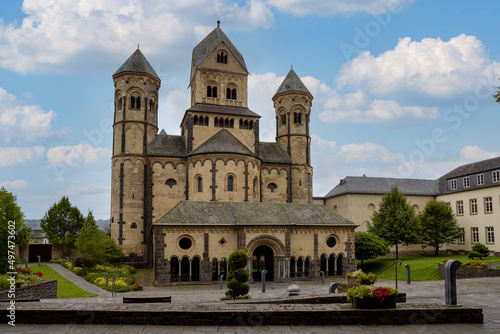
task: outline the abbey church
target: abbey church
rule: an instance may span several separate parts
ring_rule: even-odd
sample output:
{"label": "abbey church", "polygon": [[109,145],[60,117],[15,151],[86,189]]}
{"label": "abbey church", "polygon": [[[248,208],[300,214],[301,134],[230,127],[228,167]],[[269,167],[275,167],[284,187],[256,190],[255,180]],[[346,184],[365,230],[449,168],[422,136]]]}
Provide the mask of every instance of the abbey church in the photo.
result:
{"label": "abbey church", "polygon": [[294,71],[290,71],[272,98],[276,119],[276,142],[261,142],[259,138],[259,114],[249,109],[247,85],[248,71],[244,58],[222,30],[218,26],[193,49],[189,83],[191,102],[182,113],[181,135],[171,135],[158,128],[158,105],[161,80],[140,50],[136,50],[113,75],[115,108],[114,112],[111,207],[111,235],[125,255],[125,262],[145,265],[154,268],[156,285],[188,281],[213,281],[228,273],[227,259],[234,249],[247,249],[251,259],[247,268],[252,274],[251,279],[258,279],[263,269],[269,270],[267,280],[306,279],[317,278],[323,270],[328,275],[340,275],[355,269],[354,240],[355,224],[322,205],[313,205],[310,125],[310,117],[313,97]]}

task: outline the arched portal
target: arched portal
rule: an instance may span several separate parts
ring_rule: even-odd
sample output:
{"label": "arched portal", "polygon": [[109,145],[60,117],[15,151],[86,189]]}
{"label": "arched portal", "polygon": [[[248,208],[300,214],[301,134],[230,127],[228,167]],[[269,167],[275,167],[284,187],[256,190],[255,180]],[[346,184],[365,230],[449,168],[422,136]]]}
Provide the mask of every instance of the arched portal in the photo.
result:
{"label": "arched portal", "polygon": [[253,252],[252,257],[254,260],[252,264],[253,273],[252,274],[255,281],[261,281],[261,274],[264,269],[268,271],[266,275],[266,281],[272,281],[274,278],[274,253],[270,246],[265,245],[261,245],[256,248]]}

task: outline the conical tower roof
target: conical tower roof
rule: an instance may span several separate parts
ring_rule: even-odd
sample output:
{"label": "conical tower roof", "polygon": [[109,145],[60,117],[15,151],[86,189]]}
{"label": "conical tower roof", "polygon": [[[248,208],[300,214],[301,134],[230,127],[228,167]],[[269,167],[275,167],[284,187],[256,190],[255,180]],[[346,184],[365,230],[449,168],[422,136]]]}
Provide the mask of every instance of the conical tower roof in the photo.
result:
{"label": "conical tower roof", "polygon": [[149,74],[155,78],[160,79],[159,77],[145,57],[138,47],[138,49],[121,65],[121,67],[113,74],[116,75],[125,72],[129,72],[142,73]]}
{"label": "conical tower roof", "polygon": [[302,92],[310,94],[310,93],[306,87],[294,71],[292,68],[274,95],[273,98],[277,95],[281,93],[284,93],[293,91]]}
{"label": "conical tower roof", "polygon": [[219,44],[223,42],[227,46],[229,50],[245,70],[248,71],[243,57],[226,35],[220,27],[220,21],[218,21],[217,27],[196,46],[193,50],[193,59],[195,67],[199,65],[216,49]]}

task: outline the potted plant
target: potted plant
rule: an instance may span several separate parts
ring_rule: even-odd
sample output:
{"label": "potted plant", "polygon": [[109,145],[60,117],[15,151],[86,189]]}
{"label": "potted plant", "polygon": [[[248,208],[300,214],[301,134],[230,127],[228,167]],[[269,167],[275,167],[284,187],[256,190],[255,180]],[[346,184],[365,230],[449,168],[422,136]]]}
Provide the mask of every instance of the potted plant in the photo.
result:
{"label": "potted plant", "polygon": [[396,308],[396,297],[398,293],[397,289],[389,287],[376,287],[372,285],[361,285],[349,288],[347,295],[347,300],[351,302],[354,309],[379,309]]}
{"label": "potted plant", "polygon": [[374,284],[377,280],[377,279],[376,275],[370,272],[371,273],[364,273],[360,268],[356,271],[351,273],[346,274],[347,284],[348,286],[367,285]]}

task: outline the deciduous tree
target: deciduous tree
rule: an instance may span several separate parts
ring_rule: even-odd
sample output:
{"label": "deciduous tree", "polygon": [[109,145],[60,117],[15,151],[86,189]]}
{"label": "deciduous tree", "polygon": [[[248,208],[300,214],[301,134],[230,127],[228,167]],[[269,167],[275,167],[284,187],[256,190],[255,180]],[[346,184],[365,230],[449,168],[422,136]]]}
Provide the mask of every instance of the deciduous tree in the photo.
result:
{"label": "deciduous tree", "polygon": [[44,215],[41,221],[40,227],[47,236],[50,242],[61,246],[62,248],[63,256],[69,256],[71,252],[71,246],[73,246],[80,230],[83,226],[84,222],[84,218],[77,207],[71,205],[68,197],[63,197],[58,203],[54,203]]}
{"label": "deciduous tree", "polygon": [[450,244],[455,243],[460,234],[460,229],[458,225],[457,220],[453,211],[444,201],[429,200],[427,203],[423,211],[418,216],[421,228],[421,241],[424,246],[430,246],[434,248],[436,257],[439,253],[439,248],[446,244]]}
{"label": "deciduous tree", "polygon": [[[15,256],[19,256],[15,252],[14,244],[22,246],[27,244],[31,235],[31,229],[24,224],[25,218],[20,206],[17,203],[17,197],[8,191],[3,187],[0,188],[0,275],[10,271],[15,271],[9,266],[15,264]],[[9,225],[13,227],[13,229],[9,229]]]}
{"label": "deciduous tree", "polygon": [[389,246],[395,246],[396,252],[396,259],[398,259],[398,246],[401,244],[406,245],[419,243],[419,226],[414,209],[407,201],[406,197],[399,189],[397,185],[393,185],[390,192],[384,195],[380,203],[380,209],[372,214],[372,224],[369,229],[369,232],[373,233],[386,240]]}
{"label": "deciduous tree", "polygon": [[371,259],[388,254],[390,250],[388,246],[386,241],[378,236],[372,233],[364,232],[355,232],[355,251],[356,259],[361,261],[361,266],[363,266],[363,261]]}

